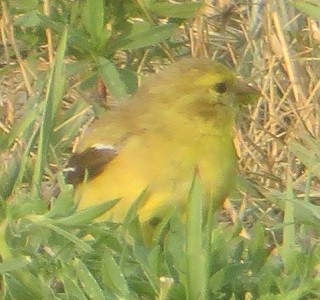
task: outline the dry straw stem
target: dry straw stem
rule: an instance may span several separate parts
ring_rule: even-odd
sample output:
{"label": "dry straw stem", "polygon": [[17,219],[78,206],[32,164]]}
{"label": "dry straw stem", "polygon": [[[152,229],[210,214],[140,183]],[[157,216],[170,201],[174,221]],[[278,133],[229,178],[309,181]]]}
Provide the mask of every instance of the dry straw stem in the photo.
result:
{"label": "dry straw stem", "polygon": [[[251,122],[239,123],[240,128],[237,132],[236,147],[239,154],[240,172],[257,184],[259,190],[265,194],[269,194],[274,189],[282,191],[286,189],[288,176],[292,177],[293,187],[298,189],[306,179],[306,170],[297,158],[289,159],[289,151],[287,145],[292,140],[297,140],[306,135],[318,138],[319,118],[319,105],[317,100],[320,94],[319,85],[320,64],[318,56],[320,31],[312,19],[289,6],[287,1],[272,1],[268,2],[255,0],[248,5],[238,2],[228,5],[219,7],[211,5],[207,7],[205,21],[202,26],[203,34],[203,39],[196,39],[204,44],[196,47],[204,47],[209,56],[221,61],[230,66],[236,68],[243,77],[259,86],[263,96],[257,105],[251,108]],[[265,201],[252,203],[261,211],[269,211],[270,203]],[[197,34],[199,26],[192,33]]]}
{"label": "dry straw stem", "polygon": [[[1,2],[2,10],[2,21],[6,29],[6,30],[2,30],[2,34],[6,31],[7,33],[8,40],[11,45],[13,49],[19,65],[24,81],[24,84],[27,91],[29,95],[32,95],[33,91],[32,90],[30,81],[29,81],[24,62],[17,47],[14,34],[14,30],[9,16],[7,7],[6,3],[3,1]],[[5,40],[5,37],[1,38]]]}
{"label": "dry straw stem", "polygon": [[[319,43],[312,38],[315,34],[309,28],[310,19],[296,11],[280,9],[276,4],[272,7],[266,4],[260,25],[261,34],[258,46],[262,55],[259,59],[262,64],[260,68],[262,81],[261,88],[264,97],[253,113],[254,122],[250,129],[250,138],[243,133],[238,137],[247,143],[251,139],[250,145],[245,148],[244,143],[240,143],[240,152],[250,154],[242,156],[241,165],[246,173],[256,181],[268,192],[271,188],[279,188],[283,190],[286,186],[289,173],[293,180],[293,186],[301,180],[301,176],[305,175],[303,166],[296,160],[289,161],[287,145],[290,140],[299,138],[303,135],[308,134],[318,137],[318,110],[317,97],[319,97],[319,62],[315,55],[314,46],[319,50]],[[277,5],[285,5],[280,0]]]}
{"label": "dry straw stem", "polygon": [[[52,40],[52,33],[50,28],[46,28],[45,31],[46,36],[47,40],[48,58],[50,65],[52,65],[54,57],[54,54]],[[44,0],[43,5],[43,12],[45,16],[50,17],[50,0]]]}

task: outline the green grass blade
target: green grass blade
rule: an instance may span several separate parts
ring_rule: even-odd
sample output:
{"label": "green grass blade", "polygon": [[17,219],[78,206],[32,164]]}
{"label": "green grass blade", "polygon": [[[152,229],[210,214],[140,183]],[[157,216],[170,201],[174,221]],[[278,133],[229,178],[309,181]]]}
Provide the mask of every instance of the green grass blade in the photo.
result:
{"label": "green grass blade", "polygon": [[189,196],[187,208],[187,251],[187,283],[188,299],[192,300],[201,299],[206,299],[207,293],[207,283],[208,277],[206,265],[206,252],[204,249],[204,244],[202,231],[203,217],[203,198],[200,181],[195,172]]}
{"label": "green grass blade", "polygon": [[64,57],[67,45],[67,34],[68,32],[66,28],[62,34],[62,35],[57,51],[54,64],[51,72],[47,88],[47,91],[45,99],[45,106],[42,120],[40,130],[40,132],[37,158],[35,164],[33,176],[33,192],[36,193],[39,187],[42,178],[43,170],[46,160],[49,149],[50,139],[53,129],[55,116],[60,105],[62,97],[64,86],[65,79],[64,78]]}

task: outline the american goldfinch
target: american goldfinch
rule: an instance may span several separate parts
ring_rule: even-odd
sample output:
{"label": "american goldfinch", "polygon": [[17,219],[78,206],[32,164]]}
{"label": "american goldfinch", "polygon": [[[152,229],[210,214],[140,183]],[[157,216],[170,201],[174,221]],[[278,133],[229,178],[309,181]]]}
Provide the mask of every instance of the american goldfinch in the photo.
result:
{"label": "american goldfinch", "polygon": [[236,78],[233,72],[223,65],[208,59],[192,58],[175,63],[147,79],[130,99],[123,101],[106,111],[83,136],[76,151],[70,159],[66,172],[66,181],[77,186],[76,193],[80,200],[79,208],[84,208],[107,200],[120,199],[118,203],[103,216],[116,221],[121,221],[132,204],[144,190],[144,198],[137,210],[140,223],[150,222],[155,218],[161,218],[169,211],[176,209],[184,211],[195,168],[200,179],[203,192],[203,199],[211,199],[217,208],[222,203],[233,187],[237,166],[237,159],[233,143],[233,128],[235,117],[239,106],[251,103],[259,97],[259,92]]}

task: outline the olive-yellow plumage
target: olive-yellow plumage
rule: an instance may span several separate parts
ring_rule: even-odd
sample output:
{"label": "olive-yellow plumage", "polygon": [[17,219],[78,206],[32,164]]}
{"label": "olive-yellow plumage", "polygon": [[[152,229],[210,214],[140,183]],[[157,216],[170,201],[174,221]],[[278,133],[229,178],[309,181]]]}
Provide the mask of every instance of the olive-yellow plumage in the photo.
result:
{"label": "olive-yellow plumage", "polygon": [[[174,208],[184,210],[195,168],[200,180],[205,199],[212,199],[217,206],[221,204],[232,188],[237,166],[237,160],[233,143],[233,127],[235,115],[240,105],[249,103],[258,98],[259,93],[251,87],[237,80],[232,72],[224,66],[206,59],[193,58],[183,60],[148,78],[131,98],[118,104],[105,112],[86,133],[80,142],[77,152],[83,154],[71,168],[76,174],[78,165],[86,164],[85,159],[94,161],[94,156],[102,149],[111,155],[108,159],[91,163],[92,167],[84,167],[91,178],[85,183],[79,185],[77,192],[81,199],[80,208],[88,207],[106,200],[120,198],[119,202],[104,216],[120,222],[130,206],[145,189],[145,197],[137,210],[140,223],[148,222],[154,217],[161,217]],[[86,150],[93,148],[97,150],[92,152]]]}

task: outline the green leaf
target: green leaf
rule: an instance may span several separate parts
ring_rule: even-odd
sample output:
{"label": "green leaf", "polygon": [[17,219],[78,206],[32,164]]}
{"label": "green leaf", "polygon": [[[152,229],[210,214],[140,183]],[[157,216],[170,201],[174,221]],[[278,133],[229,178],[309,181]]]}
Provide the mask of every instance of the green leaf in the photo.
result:
{"label": "green leaf", "polygon": [[90,252],[93,250],[92,249],[87,243],[80,239],[76,237],[73,233],[69,233],[69,232],[63,229],[58,226],[56,226],[48,221],[49,220],[42,219],[39,223],[38,221],[38,225],[48,228],[59,234],[65,238],[73,243],[75,243],[73,244],[86,252]]}
{"label": "green leaf", "polygon": [[255,238],[253,239],[249,245],[249,250],[250,260],[252,263],[251,268],[252,268],[254,272],[259,272],[260,268],[265,264],[265,261],[267,257],[267,251],[265,251],[265,234],[263,226],[261,224],[257,223],[258,224],[255,224],[252,230],[252,234]]}
{"label": "green leaf", "polygon": [[312,139],[306,136],[302,136],[300,137],[302,141],[303,142],[298,142],[293,140],[288,143],[289,150],[297,157],[301,160],[301,161],[308,169],[310,173],[315,174],[319,179],[320,177],[320,171],[319,167],[320,159],[318,154],[319,150],[319,141],[315,140]]}
{"label": "green leaf", "polygon": [[202,229],[203,219],[203,202],[204,202],[202,189],[200,180],[195,172],[188,200],[187,209],[187,261],[188,259],[187,267],[188,269],[187,274],[187,289],[190,299],[205,299],[207,295],[207,291],[208,283],[207,284],[208,277],[206,265],[206,253],[204,245]]}
{"label": "green leaf", "polygon": [[[169,277],[165,277],[163,276],[159,278],[160,283],[159,300],[166,300],[170,299],[170,295],[171,287],[172,289],[174,283],[174,279]],[[181,297],[180,298],[181,300]]]}
{"label": "green leaf", "polygon": [[15,271],[25,267],[32,262],[29,256],[23,256],[18,258],[6,260],[1,263],[0,264],[0,273],[3,274],[9,272]]}
{"label": "green leaf", "polygon": [[76,212],[72,215],[68,217],[56,220],[55,224],[57,224],[65,226],[77,226],[86,224],[93,221],[95,219],[100,216],[115,205],[119,200],[120,199],[116,199],[114,200],[108,200],[104,202],[97,205],[93,206],[87,208]]}
{"label": "green leaf", "polygon": [[[23,134],[36,119],[37,119],[43,108],[43,104],[37,105],[36,104],[31,106],[26,107],[26,111],[29,113],[23,115],[20,120],[18,120],[13,124],[11,129],[9,133],[3,136],[3,138],[1,135],[0,145],[0,149],[10,148],[16,139],[21,137]],[[33,97],[28,98],[27,103],[33,103],[37,101],[40,101],[40,94],[37,93],[37,95]]]}
{"label": "green leaf", "polygon": [[121,269],[114,259],[111,252],[108,250],[106,250],[102,258],[102,269],[101,269],[104,282],[109,289],[115,294],[120,296],[121,298],[125,299],[129,299],[130,297],[130,292],[122,270]]}
{"label": "green leaf", "polygon": [[11,3],[9,4],[14,7],[16,8],[14,9],[20,9],[28,11],[35,9],[37,9],[38,5],[39,5],[39,1],[37,0],[27,0],[29,1],[21,0],[10,0]]}
{"label": "green leaf", "polygon": [[102,0],[94,0],[96,1],[87,0],[84,6],[83,11],[83,18],[84,24],[87,30],[92,37],[98,37],[104,27],[104,1]]}
{"label": "green leaf", "polygon": [[123,223],[125,227],[129,225],[131,223],[137,220],[137,210],[139,206],[145,199],[146,189],[144,189],[132,203],[128,208],[128,209],[124,218]]}
{"label": "green leaf", "polygon": [[195,17],[196,12],[201,8],[202,4],[203,3],[196,3],[192,2],[188,3],[168,3],[162,2],[160,3],[156,3],[149,6],[149,9],[155,13],[161,16],[177,18],[190,18]]}
{"label": "green leaf", "polygon": [[37,299],[37,295],[27,286],[22,282],[15,276],[5,275],[4,277],[4,281],[6,288],[6,289],[10,294],[11,298],[3,298],[6,299]]}
{"label": "green leaf", "polygon": [[95,86],[95,85],[97,81],[99,76],[98,76],[97,72],[90,72],[84,77],[80,83],[80,89],[83,90],[87,90]]}
{"label": "green leaf", "polygon": [[38,153],[34,169],[33,178],[33,192],[35,192],[39,187],[41,180],[44,165],[47,158],[47,153],[49,152],[50,138],[53,131],[54,120],[56,116],[58,109],[60,106],[63,95],[65,81],[64,66],[64,57],[67,45],[67,38],[68,32],[66,28],[62,34],[61,38],[56,54],[55,60],[50,76],[48,84],[47,89],[45,100],[45,106],[40,129],[39,143],[38,148]]}
{"label": "green leaf", "polygon": [[284,213],[284,218],[283,223],[287,225],[283,228],[283,240],[282,244],[279,248],[279,252],[283,261],[286,272],[291,272],[295,266],[295,259],[296,251],[294,247],[296,239],[294,222],[295,222],[294,210],[294,206],[292,201],[287,201],[294,199],[294,192],[292,186],[291,177],[288,178],[287,190],[285,195],[286,197]]}
{"label": "green leaf", "polygon": [[28,13],[20,15],[13,23],[14,26],[31,27],[36,27],[41,24],[41,19],[39,16],[39,11],[37,10],[35,10]]}
{"label": "green leaf", "polygon": [[320,230],[319,226],[320,220],[320,207],[311,203],[304,201],[293,199],[289,200],[286,200],[292,202],[294,209],[294,218],[296,223],[301,224],[311,225],[314,229],[315,230],[319,231]]}
{"label": "green leaf", "polygon": [[103,81],[107,88],[114,97],[119,99],[120,98],[124,97],[127,93],[126,87],[121,79],[121,76],[115,65],[108,60],[102,57],[97,58],[97,63],[99,67],[98,72],[99,75]]}
{"label": "green leaf", "polygon": [[97,0],[93,1],[91,0],[87,0],[83,8],[83,21],[86,28],[91,38],[91,42],[95,44],[93,48],[97,49],[101,48],[107,40],[107,32],[105,26],[104,4],[104,0]]}
{"label": "green leaf", "polygon": [[120,37],[114,44],[110,46],[109,52],[112,53],[118,49],[129,50],[137,49],[156,44],[165,40],[169,38],[174,34],[177,29],[175,25],[171,24],[164,25],[155,26],[142,30],[142,31]]}
{"label": "green leaf", "polygon": [[[94,47],[88,41],[88,37],[81,31],[73,27],[68,27],[68,46],[69,44],[71,49],[75,50],[76,54],[79,55],[79,53],[84,54],[85,54],[87,58],[89,54],[90,55],[95,52]],[[51,19],[48,17],[43,15],[39,15],[39,16],[41,20],[41,24],[44,28],[48,27],[52,29],[55,33],[60,35],[61,33],[65,28],[65,24],[61,22],[56,22]]]}
{"label": "green leaf", "polygon": [[119,71],[120,77],[125,84],[127,92],[130,93],[130,94],[135,92],[138,86],[137,74],[134,72],[130,70],[126,69],[122,69],[120,70]]}
{"label": "green leaf", "polygon": [[157,293],[158,289],[158,284],[156,274],[154,274],[152,270],[150,268],[148,260],[148,252],[145,248],[140,245],[135,244],[133,250],[134,255],[134,259],[141,269],[147,279],[150,286],[150,288],[152,288],[154,293]]}
{"label": "green leaf", "polygon": [[62,274],[62,280],[65,291],[68,298],[67,299],[87,300],[87,298],[85,294],[80,287],[77,278],[73,275],[75,274],[67,274],[71,272],[69,272],[70,266],[66,266],[65,264],[65,269],[68,269],[63,271]]}
{"label": "green leaf", "polygon": [[[30,153],[36,139],[37,133],[38,135],[38,130],[34,130],[34,131],[30,137],[29,136],[29,140],[27,143],[23,152],[22,153],[19,163],[20,164],[19,167],[20,167],[19,171],[16,175],[14,185],[12,191],[16,190],[15,189],[15,188],[19,188],[23,180],[23,178],[27,171],[28,159],[30,155]],[[9,178],[13,179],[12,178],[11,175]]]}
{"label": "green leaf", "polygon": [[82,261],[76,258],[74,261],[74,266],[76,270],[76,275],[78,278],[82,286],[86,293],[89,297],[89,299],[100,300],[105,300],[105,296],[104,296],[103,292],[98,283],[92,274],[86,266]]}
{"label": "green leaf", "polygon": [[227,265],[223,268],[214,274],[210,279],[210,286],[214,292],[218,293],[220,289],[221,290],[226,286],[231,286],[234,284],[235,278],[239,277],[239,278],[243,277],[245,273],[246,273],[250,270],[249,268],[249,264],[245,262],[243,263],[234,263]]}
{"label": "green leaf", "polygon": [[87,120],[87,113],[90,108],[88,108],[88,103],[80,101],[76,101],[61,115],[56,119],[54,131],[52,135],[51,142],[54,147],[54,151],[60,150],[65,151],[65,148],[70,146],[70,144],[74,137],[79,133],[79,129]]}
{"label": "green leaf", "polygon": [[[46,218],[53,218],[69,216],[70,214],[71,213],[75,211],[75,205],[76,207],[73,197],[74,188],[73,186],[69,184],[65,184],[61,183],[59,186],[60,190],[59,194],[52,204],[51,209],[43,216]],[[62,177],[62,174],[58,174],[61,175]]]}
{"label": "green leaf", "polygon": [[319,20],[320,20],[320,4],[319,0],[306,0],[302,1],[296,0],[289,0],[288,2],[297,9],[311,17],[316,19]]}

